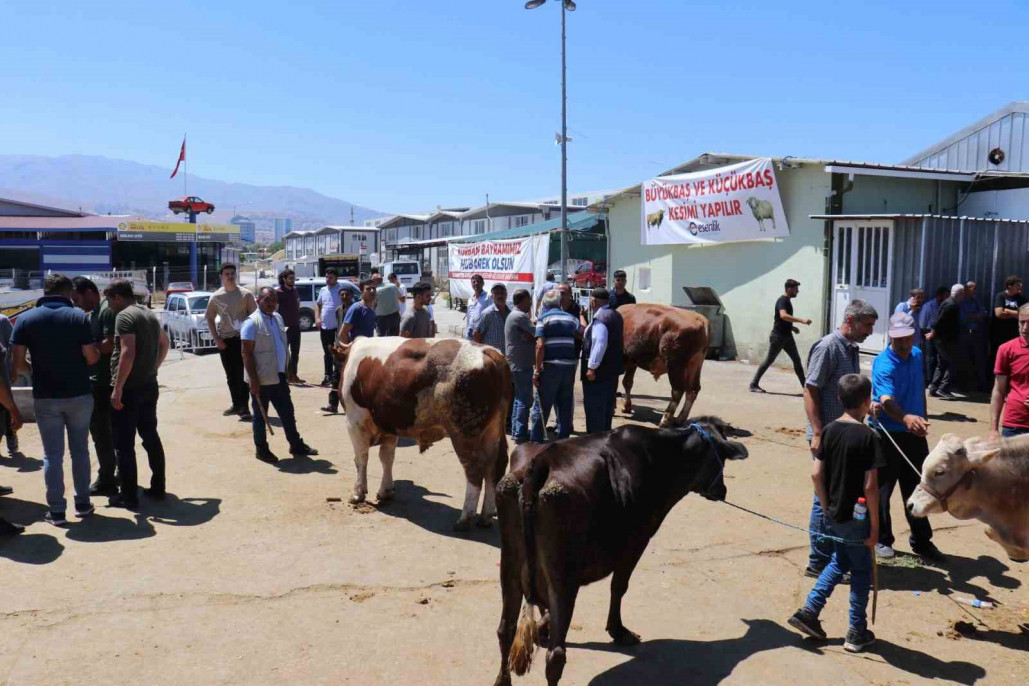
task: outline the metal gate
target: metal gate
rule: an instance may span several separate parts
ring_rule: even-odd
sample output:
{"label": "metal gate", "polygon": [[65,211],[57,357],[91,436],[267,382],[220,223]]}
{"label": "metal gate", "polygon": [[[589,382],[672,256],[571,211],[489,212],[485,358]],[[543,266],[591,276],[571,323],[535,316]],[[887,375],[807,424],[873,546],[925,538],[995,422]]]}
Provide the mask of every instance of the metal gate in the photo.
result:
{"label": "metal gate", "polygon": [[839,323],[848,304],[855,299],[864,300],[874,307],[880,315],[872,334],[861,346],[861,350],[869,352],[881,352],[887,344],[887,333],[889,316],[892,312],[890,300],[890,277],[893,258],[893,220],[860,221],[850,220],[838,220],[834,222],[833,297],[832,319],[834,323]]}

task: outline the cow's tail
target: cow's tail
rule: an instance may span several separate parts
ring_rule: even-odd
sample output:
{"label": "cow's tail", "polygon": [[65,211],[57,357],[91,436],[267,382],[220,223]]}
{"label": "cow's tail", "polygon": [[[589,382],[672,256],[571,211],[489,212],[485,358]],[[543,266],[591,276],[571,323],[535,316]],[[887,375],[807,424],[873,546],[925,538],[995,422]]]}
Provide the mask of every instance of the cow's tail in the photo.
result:
{"label": "cow's tail", "polygon": [[543,461],[534,459],[529,465],[521,487],[520,498],[524,542],[525,562],[527,569],[527,585],[525,589],[525,601],[509,655],[509,668],[515,675],[522,676],[529,672],[539,638],[539,626],[535,614],[536,598],[536,558],[535,509],[539,492],[549,475],[549,466]]}

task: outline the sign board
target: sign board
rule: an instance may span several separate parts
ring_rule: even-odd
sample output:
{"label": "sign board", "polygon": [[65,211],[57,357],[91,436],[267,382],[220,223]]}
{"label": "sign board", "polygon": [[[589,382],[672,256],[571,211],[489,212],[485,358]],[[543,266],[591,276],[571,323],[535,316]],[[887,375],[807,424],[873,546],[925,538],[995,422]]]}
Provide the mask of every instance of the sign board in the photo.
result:
{"label": "sign board", "polygon": [[161,222],[138,220],[118,223],[117,240],[129,242],[164,242],[181,243],[195,242],[197,225],[186,223]]}
{"label": "sign board", "polygon": [[225,224],[218,224],[198,223],[196,226],[196,238],[197,242],[237,243],[241,242],[239,225]]}
{"label": "sign board", "polygon": [[710,244],[771,239],[790,235],[771,158],[760,158],[736,164],[703,171],[659,177],[642,183],[641,241],[646,245],[679,244]]}
{"label": "sign board", "polygon": [[533,292],[535,284],[543,283],[546,273],[550,242],[549,233],[525,238],[510,240],[483,241],[474,243],[449,243],[449,265],[450,291],[453,297],[465,299],[472,297],[471,277],[477,274],[481,275],[485,283],[484,289],[488,293],[494,284],[501,283],[507,287],[509,300],[517,289],[523,288]]}

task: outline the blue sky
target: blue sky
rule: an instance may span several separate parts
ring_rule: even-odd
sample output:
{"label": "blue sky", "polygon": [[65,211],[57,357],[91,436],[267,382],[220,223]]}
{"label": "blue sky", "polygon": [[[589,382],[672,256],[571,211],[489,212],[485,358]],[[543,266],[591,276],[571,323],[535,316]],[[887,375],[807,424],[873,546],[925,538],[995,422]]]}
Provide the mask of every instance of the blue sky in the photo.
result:
{"label": "blue sky", "polygon": [[[383,211],[413,211],[494,200],[530,198],[559,193],[560,157],[552,139],[560,124],[559,7],[555,0],[528,12],[520,0],[237,2],[144,2],[6,0],[1,11],[6,26],[0,51],[0,152],[43,155],[94,154],[172,167],[183,131],[189,131],[190,173],[228,181],[304,186]],[[616,188],[638,182],[705,151],[898,161],[1015,99],[1029,99],[1029,3],[1003,0],[986,3],[917,0],[846,3],[802,0],[713,2],[582,0],[569,19],[569,183],[571,191]]]}

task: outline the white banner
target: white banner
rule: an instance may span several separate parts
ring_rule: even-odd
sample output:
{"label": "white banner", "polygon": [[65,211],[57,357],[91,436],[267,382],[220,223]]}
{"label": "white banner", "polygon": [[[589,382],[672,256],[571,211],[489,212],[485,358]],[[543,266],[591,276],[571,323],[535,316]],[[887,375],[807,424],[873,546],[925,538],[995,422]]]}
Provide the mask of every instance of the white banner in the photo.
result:
{"label": "white banner", "polygon": [[766,239],[789,236],[789,231],[770,157],[761,158],[733,165],[697,172],[655,178],[642,184],[642,243],[646,245],[673,244],[705,244]]}
{"label": "white banner", "polygon": [[501,283],[507,287],[509,301],[517,289],[524,288],[533,293],[536,284],[543,283],[546,273],[550,241],[549,233],[512,240],[483,241],[474,243],[450,243],[448,247],[450,288],[452,297],[466,299],[472,297],[471,277],[477,274],[481,275],[485,283],[484,290],[488,293],[494,284]]}

